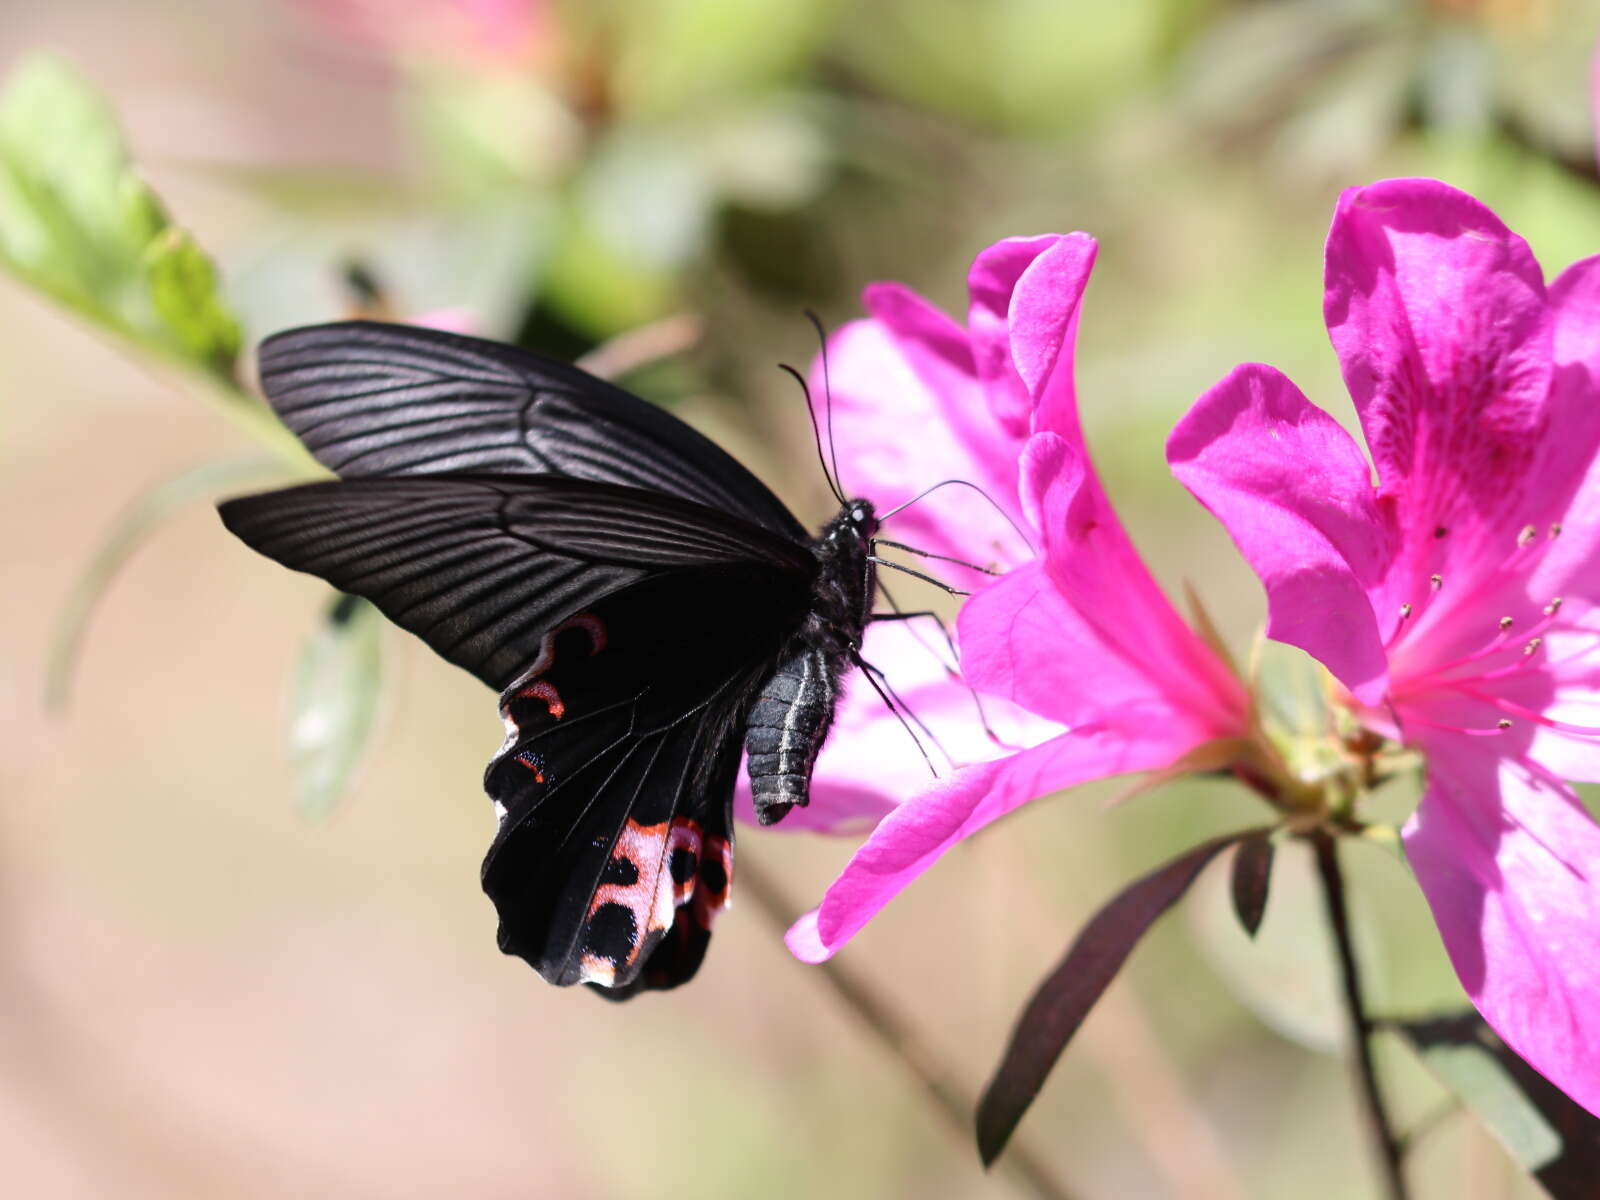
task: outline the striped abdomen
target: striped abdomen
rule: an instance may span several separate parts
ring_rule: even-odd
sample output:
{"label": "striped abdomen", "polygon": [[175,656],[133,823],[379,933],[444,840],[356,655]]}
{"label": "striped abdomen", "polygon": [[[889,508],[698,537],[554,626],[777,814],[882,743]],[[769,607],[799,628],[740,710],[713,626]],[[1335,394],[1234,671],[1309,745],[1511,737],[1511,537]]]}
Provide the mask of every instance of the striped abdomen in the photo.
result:
{"label": "striped abdomen", "polygon": [[832,720],[837,691],[837,671],[824,650],[808,646],[782,662],[763,687],[747,721],[745,742],[748,755],[748,769],[756,814],[763,825],[775,823],[795,805],[806,805],[812,768]]}

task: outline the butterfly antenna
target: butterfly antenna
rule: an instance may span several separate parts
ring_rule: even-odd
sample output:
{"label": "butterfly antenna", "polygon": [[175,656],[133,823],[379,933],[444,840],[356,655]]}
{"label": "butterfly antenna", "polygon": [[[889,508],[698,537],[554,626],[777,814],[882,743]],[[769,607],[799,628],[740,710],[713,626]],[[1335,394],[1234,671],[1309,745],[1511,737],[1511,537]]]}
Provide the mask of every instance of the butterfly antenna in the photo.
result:
{"label": "butterfly antenna", "polygon": [[839,484],[829,472],[829,465],[823,450],[822,438],[808,386],[803,376],[793,367],[785,363],[779,363],[779,368],[794,378],[801,388],[812,427],[819,461],[825,478],[833,495],[841,505],[848,503]]}
{"label": "butterfly antenna", "polygon": [[973,490],[987,502],[1011,527],[1031,553],[1036,553],[1028,535],[1006,511],[986,491],[967,480],[955,478],[944,480],[931,486],[905,502],[879,515],[880,522],[885,521],[942,488],[950,486],[962,486]]}
{"label": "butterfly antenna", "polygon": [[817,332],[823,369],[828,450],[835,478],[838,482],[838,486],[842,491],[842,481],[837,464],[836,445],[833,432],[831,383],[827,337],[823,323],[814,311],[808,309],[803,312]]}
{"label": "butterfly antenna", "polygon": [[861,668],[869,683],[910,736],[933,776],[939,778],[939,772],[917,732],[918,728],[953,765],[954,761],[921,719],[917,717],[894,691],[883,672],[856,654],[852,656],[855,664]]}

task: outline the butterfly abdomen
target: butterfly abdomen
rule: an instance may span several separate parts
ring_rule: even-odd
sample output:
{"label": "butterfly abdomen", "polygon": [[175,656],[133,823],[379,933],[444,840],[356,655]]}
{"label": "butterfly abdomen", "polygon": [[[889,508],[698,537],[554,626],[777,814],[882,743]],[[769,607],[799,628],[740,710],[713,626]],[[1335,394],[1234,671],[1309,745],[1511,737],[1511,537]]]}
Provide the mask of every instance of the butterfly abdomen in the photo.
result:
{"label": "butterfly abdomen", "polygon": [[794,805],[806,805],[812,768],[832,720],[837,691],[837,670],[824,648],[808,646],[784,660],[766,682],[747,720],[745,741],[754,807],[762,824],[771,824],[782,818]]}

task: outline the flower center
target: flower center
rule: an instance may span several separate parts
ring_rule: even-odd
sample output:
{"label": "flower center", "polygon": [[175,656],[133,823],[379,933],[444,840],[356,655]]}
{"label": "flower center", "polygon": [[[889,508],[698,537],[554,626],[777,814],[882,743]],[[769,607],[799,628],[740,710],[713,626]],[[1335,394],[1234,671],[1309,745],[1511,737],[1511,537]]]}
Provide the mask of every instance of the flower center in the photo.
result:
{"label": "flower center", "polygon": [[[1600,637],[1577,627],[1560,595],[1535,600],[1517,586],[1545,556],[1562,530],[1554,523],[1543,535],[1533,524],[1522,527],[1505,559],[1469,584],[1464,594],[1451,596],[1449,577],[1435,572],[1416,600],[1404,602],[1387,647],[1395,670],[1389,699],[1404,724],[1426,726],[1474,736],[1497,736],[1525,721],[1584,737],[1600,737],[1600,729],[1556,720],[1506,694],[1508,687],[1540,677],[1550,680],[1554,667],[1589,654]],[[1499,715],[1477,724],[1452,724],[1418,713],[1414,701],[1448,695],[1480,703]],[[1551,639],[1569,634],[1577,638],[1560,640],[1561,658],[1551,659]],[[1444,643],[1452,650],[1440,660],[1428,648]],[[1481,634],[1481,641],[1472,646],[1472,633]]]}

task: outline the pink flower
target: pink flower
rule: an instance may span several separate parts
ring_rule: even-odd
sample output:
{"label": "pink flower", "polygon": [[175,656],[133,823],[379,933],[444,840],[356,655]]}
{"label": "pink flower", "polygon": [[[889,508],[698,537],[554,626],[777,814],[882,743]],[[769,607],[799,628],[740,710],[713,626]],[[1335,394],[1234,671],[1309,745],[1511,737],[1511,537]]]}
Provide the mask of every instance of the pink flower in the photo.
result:
{"label": "pink flower", "polygon": [[293,0],[294,7],[352,48],[403,57],[454,61],[469,67],[521,66],[532,60],[553,35],[548,0]]}
{"label": "pink flower", "polygon": [[1242,365],[1198,401],[1168,440],[1175,474],[1222,521],[1267,588],[1270,636],[1307,650],[1344,685],[1346,704],[1360,724],[1421,750],[1429,763],[1426,792],[1404,831],[1405,846],[1459,976],[1474,1003],[1510,1046],[1580,1103],[1600,1113],[1600,832],[1563,778],[1600,781],[1600,650],[1596,545],[1600,499],[1600,258],[1577,263],[1548,288],[1527,245],[1472,197],[1430,180],[1390,180],[1344,194],[1327,243],[1324,314],[1373,459],[1278,371]]}
{"label": "pink flower", "polygon": [[[892,282],[870,286],[863,299],[872,318],[843,326],[829,341],[829,371],[814,363],[811,390],[819,423],[829,420],[824,399],[831,393],[832,437],[842,456],[846,493],[867,496],[884,513],[945,479],[962,479],[982,489],[1004,513],[969,487],[944,487],[891,518],[884,535],[933,553],[996,567],[1015,565],[1031,555],[1018,529],[1027,529],[1017,495],[1018,457],[1029,426],[1029,402],[1015,379],[1002,378],[987,390],[973,352],[987,353],[990,374],[1000,374],[1010,356],[1005,344],[1008,300],[1025,265],[1059,242],[1058,261],[1093,256],[1093,241],[1081,237],[1020,239],[1000,243],[980,257],[972,270],[972,322],[974,336],[910,290]],[[859,671],[849,681],[813,774],[810,806],[793,810],[774,830],[860,833],[935,780],[914,741]],[[986,734],[970,689],[940,664],[950,653],[930,620],[911,623],[878,623],[869,628],[862,655],[882,672],[938,744],[927,746],[940,771],[989,759],[1057,732],[1055,726],[1001,700],[983,700],[982,714],[998,741]],[[957,587],[971,588],[989,580],[987,575],[934,559],[926,564]],[[735,812],[753,824],[747,781],[741,771]],[[880,571],[888,593],[897,595],[894,575]]]}
{"label": "pink flower", "polygon": [[956,843],[1033,797],[1109,775],[1171,766],[1207,742],[1246,736],[1249,706],[1243,686],[1167,603],[1135,552],[1093,473],[1078,424],[1073,379],[1073,349],[1079,302],[1093,262],[1095,243],[1083,234],[1002,241],[979,256],[969,279],[972,302],[965,330],[907,290],[884,284],[866,293],[872,320],[842,330],[833,344],[839,446],[852,454],[845,481],[886,502],[916,493],[933,475],[976,480],[1042,541],[1042,555],[1033,559],[1006,522],[953,488],[915,506],[896,522],[892,537],[969,558],[974,537],[999,564],[1020,564],[969,599],[959,618],[962,668],[975,686],[1046,719],[1047,739],[1017,753],[968,766],[890,811],[856,852],[817,910],[800,919],[787,936],[792,953],[809,962],[828,958],[882,907]]}

